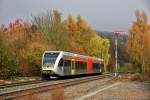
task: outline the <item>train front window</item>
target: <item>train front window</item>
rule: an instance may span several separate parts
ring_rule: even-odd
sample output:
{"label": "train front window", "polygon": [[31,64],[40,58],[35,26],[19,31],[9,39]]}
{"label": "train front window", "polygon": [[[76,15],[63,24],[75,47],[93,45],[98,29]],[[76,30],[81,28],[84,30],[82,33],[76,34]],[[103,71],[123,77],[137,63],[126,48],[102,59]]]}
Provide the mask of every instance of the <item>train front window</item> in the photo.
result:
{"label": "train front window", "polygon": [[43,65],[46,66],[54,66],[56,60],[59,54],[60,53],[45,53],[43,61]]}

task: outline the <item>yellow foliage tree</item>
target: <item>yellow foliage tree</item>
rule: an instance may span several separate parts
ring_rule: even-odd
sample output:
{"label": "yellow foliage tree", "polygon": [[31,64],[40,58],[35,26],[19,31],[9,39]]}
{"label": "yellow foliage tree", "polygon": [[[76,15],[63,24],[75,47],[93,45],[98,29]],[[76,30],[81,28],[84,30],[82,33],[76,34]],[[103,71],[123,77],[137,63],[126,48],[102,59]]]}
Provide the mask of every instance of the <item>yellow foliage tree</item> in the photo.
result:
{"label": "yellow foliage tree", "polygon": [[149,62],[150,54],[150,23],[149,25],[148,20],[146,15],[143,11],[141,14],[141,12],[137,10],[135,13],[136,17],[136,21],[133,24],[129,31],[128,38],[126,45],[127,47],[127,51],[129,54],[129,55],[133,61],[134,62],[140,65],[141,65],[142,72],[144,73],[148,66],[149,68],[150,66],[150,60]]}
{"label": "yellow foliage tree", "polygon": [[[75,52],[82,54],[89,55],[89,56],[93,56],[101,58],[105,59],[104,60],[105,70],[105,72],[107,68],[105,67],[108,65],[109,59],[110,56],[108,52],[109,50],[110,45],[109,40],[101,38],[101,37],[97,35],[97,33],[92,30],[90,26],[80,15],[76,17],[78,18],[76,19],[78,20],[74,21],[71,15],[69,15],[67,19],[67,24],[68,28],[72,35],[72,40],[74,44],[75,42]],[[77,48],[78,46],[78,50]]]}
{"label": "yellow foliage tree", "polygon": [[69,30],[73,33],[77,31],[77,27],[76,24],[73,19],[71,15],[69,15],[67,19],[67,25]]}

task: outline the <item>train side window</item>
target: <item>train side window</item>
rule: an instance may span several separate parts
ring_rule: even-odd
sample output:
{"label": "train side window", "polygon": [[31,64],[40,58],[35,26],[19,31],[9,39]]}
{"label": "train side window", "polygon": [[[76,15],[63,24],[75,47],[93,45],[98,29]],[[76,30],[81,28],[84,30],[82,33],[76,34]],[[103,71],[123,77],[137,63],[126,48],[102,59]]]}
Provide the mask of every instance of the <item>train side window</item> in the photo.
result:
{"label": "train side window", "polygon": [[82,62],[78,61],[76,63],[76,67],[79,69],[84,69],[86,66],[87,65],[86,62]]}
{"label": "train side window", "polygon": [[93,67],[96,68],[100,68],[100,64],[98,63],[93,63]]}
{"label": "train side window", "polygon": [[64,60],[64,67],[68,66],[68,61],[66,60]]}
{"label": "train side window", "polygon": [[64,60],[64,66],[68,66],[66,67],[71,66],[71,61],[69,60]]}
{"label": "train side window", "polygon": [[71,62],[72,61],[68,60],[68,66],[71,66]]}
{"label": "train side window", "polygon": [[78,69],[80,65],[80,62],[76,61],[75,64],[75,65]]}
{"label": "train side window", "polygon": [[82,66],[86,67],[87,65],[87,63],[86,62],[82,62]]}

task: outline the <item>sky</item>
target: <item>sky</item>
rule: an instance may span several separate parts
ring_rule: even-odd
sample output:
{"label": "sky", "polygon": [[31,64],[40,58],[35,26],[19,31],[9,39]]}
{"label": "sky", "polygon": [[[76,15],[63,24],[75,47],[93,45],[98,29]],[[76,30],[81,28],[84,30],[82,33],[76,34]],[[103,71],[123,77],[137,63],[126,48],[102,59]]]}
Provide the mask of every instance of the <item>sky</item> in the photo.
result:
{"label": "sky", "polygon": [[7,24],[13,21],[18,18],[20,18],[26,20],[31,20],[31,15],[36,15],[47,12],[47,11],[51,11],[54,9],[58,9],[61,13],[64,20],[69,14],[71,14],[75,19],[77,15],[81,15],[83,18],[89,22],[91,26],[94,30],[105,31],[128,31],[129,28],[135,20],[134,12],[138,9],[147,13],[149,19],[150,21],[150,0],[0,0],[0,24]]}

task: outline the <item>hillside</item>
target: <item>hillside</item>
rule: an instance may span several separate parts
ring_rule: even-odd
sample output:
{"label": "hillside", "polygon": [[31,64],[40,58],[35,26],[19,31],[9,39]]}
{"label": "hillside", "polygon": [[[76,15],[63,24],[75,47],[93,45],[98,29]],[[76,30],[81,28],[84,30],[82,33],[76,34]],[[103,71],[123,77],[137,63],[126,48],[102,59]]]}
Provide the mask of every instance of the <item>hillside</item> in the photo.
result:
{"label": "hillside", "polygon": [[[127,62],[129,62],[129,58],[126,51],[125,52],[126,49],[125,44],[127,39],[127,35],[123,35],[125,34],[119,36],[118,47],[118,63],[121,65]],[[115,38],[112,32],[100,31],[96,31],[101,37],[106,38],[110,40],[110,45],[111,43],[110,50],[109,51],[111,55],[111,58],[110,65],[112,61],[113,62],[115,60],[114,56],[115,58],[115,49],[114,40]]]}

